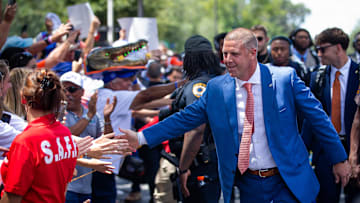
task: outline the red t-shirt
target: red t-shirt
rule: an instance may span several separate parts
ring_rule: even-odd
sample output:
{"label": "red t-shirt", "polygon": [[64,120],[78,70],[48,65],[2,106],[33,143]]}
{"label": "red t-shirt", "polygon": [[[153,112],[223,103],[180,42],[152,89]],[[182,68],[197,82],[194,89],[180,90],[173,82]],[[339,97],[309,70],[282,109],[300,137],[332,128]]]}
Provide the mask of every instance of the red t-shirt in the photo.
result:
{"label": "red t-shirt", "polygon": [[24,131],[15,138],[10,148],[10,150],[1,168],[1,172],[4,183],[4,191],[10,193],[22,196],[22,202],[65,202],[65,192],[67,183],[71,181],[76,163],[78,150],[69,130],[64,126],[55,120],[54,114],[49,114],[33,121],[26,127]]}

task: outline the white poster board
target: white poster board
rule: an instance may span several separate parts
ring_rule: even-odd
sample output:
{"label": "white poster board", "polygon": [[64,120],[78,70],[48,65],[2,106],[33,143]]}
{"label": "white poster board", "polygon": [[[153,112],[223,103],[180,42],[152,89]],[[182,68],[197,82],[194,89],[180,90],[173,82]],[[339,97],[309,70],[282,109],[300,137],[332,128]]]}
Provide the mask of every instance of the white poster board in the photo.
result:
{"label": "white poster board", "polygon": [[83,39],[87,37],[91,23],[94,17],[94,14],[91,7],[89,3],[87,2],[88,3],[84,3],[71,6],[67,7],[68,14],[70,22],[74,25],[75,29],[80,29],[81,35],[80,33],[80,38]]}
{"label": "white poster board", "polygon": [[135,42],[140,39],[144,39],[148,41],[149,49],[150,50],[158,49],[159,42],[158,39],[158,34],[157,23],[156,18],[152,18],[132,17],[128,17],[124,18],[121,18],[117,19],[118,23],[120,24],[121,28],[126,30],[126,38],[129,43],[134,42]]}

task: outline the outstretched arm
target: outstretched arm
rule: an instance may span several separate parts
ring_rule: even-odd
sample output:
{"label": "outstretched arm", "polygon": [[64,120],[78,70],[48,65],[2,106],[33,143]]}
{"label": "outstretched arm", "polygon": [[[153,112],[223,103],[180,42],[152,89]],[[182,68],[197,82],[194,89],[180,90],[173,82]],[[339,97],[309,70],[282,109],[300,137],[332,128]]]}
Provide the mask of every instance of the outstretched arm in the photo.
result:
{"label": "outstretched arm", "polygon": [[172,83],[164,85],[160,85],[152,86],[138,93],[136,97],[134,99],[130,107],[130,109],[134,110],[138,110],[142,108],[146,107],[147,103],[151,102],[151,101],[159,99],[171,93],[178,87],[182,86],[187,81],[183,80],[177,83]]}
{"label": "outstretched arm", "polygon": [[[0,31],[1,29],[0,36],[0,50],[6,41],[9,33],[9,32],[11,24],[16,14],[17,4],[16,6],[16,2],[14,5],[7,5],[4,14],[4,19],[0,20],[1,24],[0,25]],[[0,12],[1,12],[1,6],[0,8]],[[0,13],[0,15],[2,15],[2,13]]]}

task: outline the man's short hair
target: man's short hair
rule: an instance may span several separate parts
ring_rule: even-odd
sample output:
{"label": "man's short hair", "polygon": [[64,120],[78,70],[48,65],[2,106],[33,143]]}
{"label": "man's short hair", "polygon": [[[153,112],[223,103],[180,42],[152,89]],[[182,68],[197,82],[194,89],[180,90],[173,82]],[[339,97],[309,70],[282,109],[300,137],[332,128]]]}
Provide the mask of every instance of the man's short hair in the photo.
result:
{"label": "man's short hair", "polygon": [[257,50],[258,46],[258,42],[254,34],[251,30],[245,28],[241,28],[241,27],[233,30],[226,35],[225,40],[240,40],[245,47],[250,50],[250,49],[254,49],[253,48]]}
{"label": "man's short hair", "polygon": [[149,66],[147,72],[148,77],[151,78],[156,79],[160,77],[163,73],[163,69],[164,69],[160,63],[156,62],[152,62]]}
{"label": "man's short hair", "polygon": [[267,31],[265,27],[261,25],[256,25],[250,28],[252,29],[249,29],[253,32],[256,31],[260,31],[264,32],[265,36],[267,36]]}
{"label": "man's short hair", "polygon": [[334,27],[336,28],[329,28],[323,31],[317,36],[316,37],[315,42],[316,40],[316,45],[327,43],[334,44],[332,45],[340,44],[343,49],[344,50],[346,51],[348,47],[349,43],[349,37],[342,29],[338,28]]}

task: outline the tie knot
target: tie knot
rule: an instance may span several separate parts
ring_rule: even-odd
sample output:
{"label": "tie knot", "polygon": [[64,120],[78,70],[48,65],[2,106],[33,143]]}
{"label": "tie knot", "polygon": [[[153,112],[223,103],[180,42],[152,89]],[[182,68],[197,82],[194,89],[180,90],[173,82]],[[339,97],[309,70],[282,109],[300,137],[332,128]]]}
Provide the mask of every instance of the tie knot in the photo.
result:
{"label": "tie knot", "polygon": [[247,93],[251,92],[251,85],[252,87],[251,83],[246,83],[243,85],[247,92]]}
{"label": "tie knot", "polygon": [[341,73],[339,72],[341,71],[336,71],[335,78],[338,78]]}

